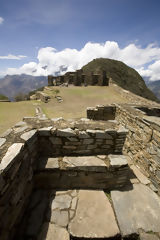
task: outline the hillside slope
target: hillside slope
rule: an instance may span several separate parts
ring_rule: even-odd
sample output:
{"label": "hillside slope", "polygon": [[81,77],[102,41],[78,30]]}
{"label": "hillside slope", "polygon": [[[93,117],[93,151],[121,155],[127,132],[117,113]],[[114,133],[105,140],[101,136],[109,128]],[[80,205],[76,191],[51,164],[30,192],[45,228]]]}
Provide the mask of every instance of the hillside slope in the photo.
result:
{"label": "hillside slope", "polygon": [[160,80],[156,81],[151,82],[151,81],[146,83],[147,87],[155,94],[158,99],[160,99]]}
{"label": "hillside slope", "polygon": [[6,96],[11,99],[12,99],[19,93],[27,93],[31,91],[41,87],[47,85],[47,78],[42,76],[36,77],[29,75],[21,74],[23,75],[6,75],[4,78],[0,79],[0,94],[2,94]]}
{"label": "hillside slope", "polygon": [[106,71],[108,77],[111,77],[113,81],[117,83],[119,86],[136,94],[143,97],[154,101],[158,101],[157,97],[156,97],[152,91],[147,88],[143,79],[139,74],[137,71],[123,63],[123,62],[115,60],[103,58],[97,58],[99,59],[95,59],[86,65],[82,68],[84,72],[95,71],[103,70]]}

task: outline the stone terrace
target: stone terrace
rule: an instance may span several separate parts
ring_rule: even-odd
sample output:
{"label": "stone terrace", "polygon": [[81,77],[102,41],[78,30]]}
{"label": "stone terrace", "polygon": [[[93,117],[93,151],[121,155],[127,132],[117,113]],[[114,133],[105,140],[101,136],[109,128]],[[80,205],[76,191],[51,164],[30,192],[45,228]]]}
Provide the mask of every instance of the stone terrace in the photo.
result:
{"label": "stone terrace", "polygon": [[[0,139],[1,160],[0,167],[0,215],[2,220],[0,224],[0,239],[5,240],[44,240],[105,239],[125,239],[158,240],[160,236],[160,199],[156,193],[158,189],[141,171],[134,163],[133,165],[135,154],[123,155],[123,145],[126,154],[131,130],[122,120],[122,111],[126,112],[125,106],[108,106],[108,119],[101,119],[106,121],[97,121],[86,119],[64,121],[62,118],[49,120],[45,118],[27,118],[2,135]],[[145,114],[129,105],[131,114],[136,111],[141,119]],[[101,108],[100,115],[103,116],[103,106]],[[128,115],[124,119],[127,124]],[[118,121],[113,120],[114,118],[112,112]],[[105,106],[105,115],[107,111]]]}

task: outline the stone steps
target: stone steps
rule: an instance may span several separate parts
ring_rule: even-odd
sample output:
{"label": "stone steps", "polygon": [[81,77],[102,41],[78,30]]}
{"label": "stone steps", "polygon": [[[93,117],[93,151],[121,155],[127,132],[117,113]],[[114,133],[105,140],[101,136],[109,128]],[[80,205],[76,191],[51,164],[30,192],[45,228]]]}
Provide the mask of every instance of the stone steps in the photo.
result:
{"label": "stone steps", "polygon": [[125,156],[121,155],[99,155],[97,156],[78,156],[76,157],[70,156],[55,158],[43,158],[39,160],[39,166],[37,171],[35,174],[35,182],[36,188],[45,188],[68,189],[79,188],[102,189],[116,189],[124,185],[129,182],[129,174],[130,170]]}

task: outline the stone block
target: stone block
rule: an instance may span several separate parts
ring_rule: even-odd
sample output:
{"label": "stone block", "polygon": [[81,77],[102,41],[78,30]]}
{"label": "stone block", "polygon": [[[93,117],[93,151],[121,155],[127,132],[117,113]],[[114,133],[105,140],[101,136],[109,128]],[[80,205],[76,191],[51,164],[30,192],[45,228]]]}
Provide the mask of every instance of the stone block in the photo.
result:
{"label": "stone block", "polygon": [[59,137],[50,137],[49,140],[53,143],[51,144],[57,145],[61,145],[62,143],[62,139]]}
{"label": "stone block", "polygon": [[38,131],[39,136],[50,136],[51,134],[51,129],[54,127],[50,126],[52,127],[48,127],[40,128]]}
{"label": "stone block", "polygon": [[121,155],[110,155],[112,154],[108,155],[109,160],[110,164],[110,167],[116,168],[120,168],[123,167],[128,166],[127,158],[125,156]]}
{"label": "stone block", "polygon": [[37,132],[37,130],[33,130],[29,131],[21,135],[21,139],[25,140],[23,141],[28,141],[33,140],[34,137],[35,139]]}
{"label": "stone block", "polygon": [[4,138],[0,138],[0,148],[6,141],[6,139]]}
{"label": "stone block", "polygon": [[93,143],[94,141],[94,139],[92,138],[87,138],[89,139],[84,139],[83,142],[84,145],[88,145]]}
{"label": "stone block", "polygon": [[76,135],[76,134],[71,128],[68,128],[64,129],[57,129],[57,134],[56,132],[57,136],[64,137],[75,137]]}
{"label": "stone block", "polygon": [[17,156],[18,158],[18,156],[22,150],[24,146],[24,144],[20,143],[15,143],[9,147],[7,152],[4,157],[3,157],[1,162],[0,165],[0,169],[1,171],[6,170],[7,170],[10,165],[14,163],[14,160]]}

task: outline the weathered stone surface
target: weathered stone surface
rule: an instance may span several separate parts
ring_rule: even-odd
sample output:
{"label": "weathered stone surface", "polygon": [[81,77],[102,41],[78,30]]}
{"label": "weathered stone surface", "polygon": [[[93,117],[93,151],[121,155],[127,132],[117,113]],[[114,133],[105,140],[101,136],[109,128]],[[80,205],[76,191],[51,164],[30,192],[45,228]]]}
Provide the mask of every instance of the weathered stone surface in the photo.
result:
{"label": "weathered stone surface", "polygon": [[128,191],[122,190],[124,191],[112,191],[111,193],[111,197],[112,199],[115,212],[121,232],[123,236],[129,236],[127,235],[138,233],[138,229],[143,229],[145,232],[149,231],[156,232],[160,232],[160,200],[158,196],[148,187],[144,185],[140,184],[134,184],[133,189]]}
{"label": "weathered stone surface", "polygon": [[84,138],[89,138],[90,136],[84,131],[80,131],[79,134],[79,138],[84,139],[82,138],[86,139]]}
{"label": "weathered stone surface", "polygon": [[94,141],[94,139],[84,139],[83,142],[83,144],[87,144],[85,145],[92,144]]}
{"label": "weathered stone surface", "polygon": [[140,240],[159,240],[160,238],[154,234],[152,233],[141,233],[140,236]]}
{"label": "weathered stone surface", "polygon": [[54,169],[52,168],[57,169],[59,168],[58,158],[48,158],[47,164],[46,164],[45,168],[47,169],[51,168]]}
{"label": "weathered stone surface", "polygon": [[71,235],[78,238],[105,238],[114,237],[119,234],[119,231],[111,205],[109,201],[103,191],[96,191],[80,190],[78,196],[78,202],[76,214],[72,221],[69,223],[69,227],[68,228]]}
{"label": "weathered stone surface", "polygon": [[100,159],[94,156],[84,156],[80,157],[65,157],[63,158],[63,162],[67,164],[66,168],[69,169],[73,169],[73,168],[77,170],[95,171],[102,172],[106,172],[106,169],[107,167],[103,160]]}
{"label": "weathered stone surface", "polygon": [[59,209],[61,210],[68,209],[70,208],[72,199],[71,196],[67,195],[58,195],[53,199],[51,208],[52,210]]}
{"label": "weathered stone surface", "polygon": [[12,161],[12,159],[13,161],[15,157],[18,156],[18,155],[21,151],[24,145],[25,144],[19,143],[15,143],[9,147],[7,152],[5,156],[3,158],[0,164],[0,170],[4,170]]}
{"label": "weathered stone surface", "polygon": [[71,210],[75,210],[76,209],[77,201],[77,197],[75,197],[72,199]]}
{"label": "weathered stone surface", "polygon": [[58,158],[48,158],[46,161],[46,158],[40,158],[39,162],[40,161],[38,168],[39,170],[46,169],[59,169],[59,167]]}
{"label": "weathered stone surface", "polygon": [[141,171],[134,165],[133,164],[130,168],[132,169],[134,173],[141,183],[146,185],[150,183],[150,181],[147,177],[143,175]]}
{"label": "weathered stone surface", "polygon": [[68,225],[69,221],[69,216],[68,211],[66,211],[54,210],[53,212],[52,210],[51,217],[51,222],[54,223],[59,226],[66,227]]}
{"label": "weathered stone surface", "polygon": [[62,139],[57,137],[51,137],[49,138],[52,143],[52,144],[59,145],[60,144],[61,146],[62,142]]}
{"label": "weathered stone surface", "polygon": [[0,138],[0,148],[6,141],[6,139],[4,138]]}
{"label": "weathered stone surface", "polygon": [[57,225],[49,223],[48,224],[47,222],[43,224],[41,234],[40,232],[38,239],[36,240],[55,240],[53,239],[58,240],[69,240],[70,238],[69,239],[69,234],[65,228],[59,227]]}
{"label": "weathered stone surface", "polygon": [[26,123],[27,122],[21,121],[17,123],[16,123],[14,127],[18,127],[16,128],[22,127],[26,125]]}
{"label": "weathered stone surface", "polygon": [[51,126],[52,127],[47,127],[41,128],[38,130],[38,134],[41,136],[50,136],[51,134],[51,132],[50,132],[53,127]]}
{"label": "weathered stone surface", "polygon": [[30,131],[25,133],[21,135],[21,139],[25,140],[23,141],[28,141],[29,140],[36,134],[37,130],[32,130]]}
{"label": "weathered stone surface", "polygon": [[4,138],[8,136],[12,131],[11,127],[10,129],[6,130],[5,132],[0,135],[1,138]]}
{"label": "weathered stone surface", "polygon": [[14,128],[14,133],[19,133],[24,131],[28,129],[28,126],[21,126],[23,127],[18,127]]}
{"label": "weathered stone surface", "polygon": [[110,162],[110,166],[116,168],[123,167],[128,165],[127,158],[123,155],[110,155],[112,154],[108,155],[109,160]]}
{"label": "weathered stone surface", "polygon": [[128,130],[122,126],[120,126],[117,132],[118,134],[122,134],[126,135],[128,132]]}
{"label": "weathered stone surface", "polygon": [[74,137],[76,135],[74,131],[70,128],[65,128],[67,129],[58,129],[57,132],[57,136],[66,137]]}

